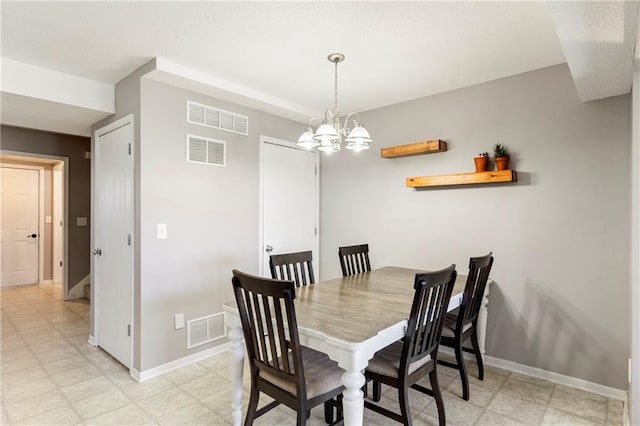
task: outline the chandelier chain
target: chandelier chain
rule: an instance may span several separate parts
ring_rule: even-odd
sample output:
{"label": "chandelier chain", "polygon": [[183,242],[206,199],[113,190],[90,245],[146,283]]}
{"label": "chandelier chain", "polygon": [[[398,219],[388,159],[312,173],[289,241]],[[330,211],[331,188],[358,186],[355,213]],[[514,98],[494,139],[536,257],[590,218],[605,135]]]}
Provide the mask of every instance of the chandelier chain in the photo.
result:
{"label": "chandelier chain", "polygon": [[338,108],[338,61],[335,61],[334,64],[335,68],[334,81],[334,110],[337,114]]}

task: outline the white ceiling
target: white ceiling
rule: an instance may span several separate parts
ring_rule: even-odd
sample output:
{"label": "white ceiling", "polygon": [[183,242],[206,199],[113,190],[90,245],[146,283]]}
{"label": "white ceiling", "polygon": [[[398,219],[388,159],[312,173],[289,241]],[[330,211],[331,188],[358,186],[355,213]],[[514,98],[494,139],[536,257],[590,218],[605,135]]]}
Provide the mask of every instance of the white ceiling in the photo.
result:
{"label": "white ceiling", "polygon": [[[339,67],[339,104],[342,112],[368,110],[557,64],[566,61],[548,5],[544,2],[172,2],[3,2],[1,9],[2,57],[81,77],[114,84],[151,59],[158,57],[244,88],[246,92],[262,93],[284,105],[300,105],[298,113],[321,112],[333,104],[333,66],[325,58],[331,52],[343,52],[347,58]],[[3,99],[3,123],[7,108]]]}
{"label": "white ceiling", "polygon": [[549,4],[556,26],[556,30],[558,34],[577,89],[582,100],[587,101],[628,93],[631,89],[634,60],[634,52],[637,42],[639,1],[616,1],[614,2],[554,2]]}

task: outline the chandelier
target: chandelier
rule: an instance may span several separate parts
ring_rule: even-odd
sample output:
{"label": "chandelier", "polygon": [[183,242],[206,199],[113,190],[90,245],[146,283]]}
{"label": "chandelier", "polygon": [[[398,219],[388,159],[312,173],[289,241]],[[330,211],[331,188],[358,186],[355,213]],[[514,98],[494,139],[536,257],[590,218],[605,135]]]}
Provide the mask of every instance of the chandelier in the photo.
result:
{"label": "chandelier", "polygon": [[[327,110],[323,118],[316,116],[311,118],[308,123],[306,131],[299,137],[297,145],[307,149],[311,149],[315,148],[326,153],[330,153],[340,151],[342,144],[346,142],[345,148],[356,152],[370,148],[369,144],[372,140],[369,134],[360,121],[359,115],[354,112],[349,113],[345,118],[343,123],[340,122],[340,116],[338,108],[338,63],[344,61],[345,57],[342,53],[331,53],[327,59],[335,65],[334,88],[334,104],[333,109]],[[314,133],[312,126],[313,120],[319,120],[319,125]]]}

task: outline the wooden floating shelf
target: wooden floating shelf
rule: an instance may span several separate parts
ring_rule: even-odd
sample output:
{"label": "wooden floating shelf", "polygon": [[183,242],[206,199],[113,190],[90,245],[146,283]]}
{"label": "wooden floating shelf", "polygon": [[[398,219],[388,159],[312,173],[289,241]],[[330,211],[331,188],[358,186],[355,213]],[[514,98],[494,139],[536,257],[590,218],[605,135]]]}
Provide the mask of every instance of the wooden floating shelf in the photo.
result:
{"label": "wooden floating shelf", "polygon": [[381,157],[386,158],[395,158],[400,157],[434,153],[447,151],[447,143],[441,140],[432,140],[430,141],[425,141],[409,144],[383,148],[381,150]]}
{"label": "wooden floating shelf", "polygon": [[504,170],[502,171],[493,171],[444,175],[432,176],[412,177],[406,178],[406,186],[415,188],[460,185],[481,184],[498,183],[513,182],[517,181],[517,174],[515,170]]}

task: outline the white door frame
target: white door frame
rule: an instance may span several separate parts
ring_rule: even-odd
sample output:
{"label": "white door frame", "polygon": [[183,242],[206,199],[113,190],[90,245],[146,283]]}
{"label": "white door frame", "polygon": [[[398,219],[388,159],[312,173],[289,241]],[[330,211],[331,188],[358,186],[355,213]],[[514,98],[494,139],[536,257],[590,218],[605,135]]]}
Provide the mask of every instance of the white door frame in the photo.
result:
{"label": "white door frame", "polygon": [[[309,151],[298,146],[294,142],[288,141],[263,135],[260,135],[259,164],[259,238],[258,253],[259,265],[258,267],[259,275],[264,276],[267,271],[263,271],[264,241],[264,165],[263,163],[265,144],[278,145],[304,151]],[[319,156],[319,152],[315,152],[316,156],[316,168],[317,172],[315,182],[316,203],[317,209],[315,213],[315,224],[318,234],[312,249],[316,256],[318,266],[318,270],[314,272],[316,276],[316,280],[320,281],[320,258],[319,241],[320,229],[319,222],[320,198],[319,183],[320,177]]]}
{"label": "white door frame", "polygon": [[[0,150],[0,155],[4,157],[20,157],[58,161],[63,162],[63,180],[64,214],[63,223],[65,224],[63,232],[63,296],[64,300],[68,300],[69,287],[68,276],[68,238],[69,220],[68,211],[69,189],[69,158],[67,157],[43,154],[8,150]],[[40,227],[41,225],[40,235],[43,235],[44,225],[44,197],[40,208],[42,210]],[[38,277],[41,284],[43,280],[43,273],[44,265],[39,266],[40,272]],[[42,250],[39,254],[40,260],[44,262],[44,244],[39,244]],[[43,198],[44,196],[43,191],[40,191]],[[44,178],[41,172],[42,179]]]}
{"label": "white door frame", "polygon": [[[96,248],[96,224],[94,219],[96,216],[96,198],[95,194],[97,177],[95,167],[96,161],[99,155],[97,148],[97,141],[99,137],[127,125],[131,125],[133,136],[132,146],[135,141],[135,126],[133,113],[128,115],[108,124],[101,128],[94,131],[92,139],[91,172],[91,224],[90,228],[91,252]],[[131,329],[129,371],[134,371],[134,351],[135,347],[134,343],[137,331],[134,319],[135,299],[134,283],[136,254],[136,245],[135,238],[136,232],[135,209],[135,184],[133,190],[132,206],[134,213],[132,219],[133,228],[131,237],[132,239],[132,255],[131,298],[131,310],[130,317]],[[95,346],[99,346],[99,330],[100,314],[99,303],[92,303],[93,311],[93,324],[91,328],[94,334],[89,336],[89,343]],[[95,275],[95,257],[92,253],[91,258],[90,276],[91,278],[91,300],[95,302],[98,288],[100,284]],[[135,182],[135,157],[132,157],[134,180]],[[131,156],[136,151],[132,149]]]}
{"label": "white door frame", "polygon": [[38,238],[37,242],[38,246],[38,284],[43,284],[44,280],[43,276],[44,274],[44,167],[40,166],[23,164],[8,163],[0,162],[0,167],[23,169],[30,170],[34,170],[38,172]]}
{"label": "white door frame", "polygon": [[[63,258],[64,254],[64,235],[67,224],[64,220],[64,203],[65,199],[64,180],[64,163],[58,162],[53,165],[52,170],[52,234],[53,241],[52,252],[52,280],[54,283],[63,281],[64,265],[64,260],[62,260],[62,267],[57,261],[58,258]],[[65,291],[65,300],[67,295]]]}
{"label": "white door frame", "polygon": [[639,181],[640,176],[640,71],[636,67],[633,75],[632,98],[632,108],[631,173],[631,213],[630,282],[631,304],[631,345],[629,359],[629,379],[630,385],[629,402],[626,406],[629,416],[630,424],[640,424],[640,185]]}

